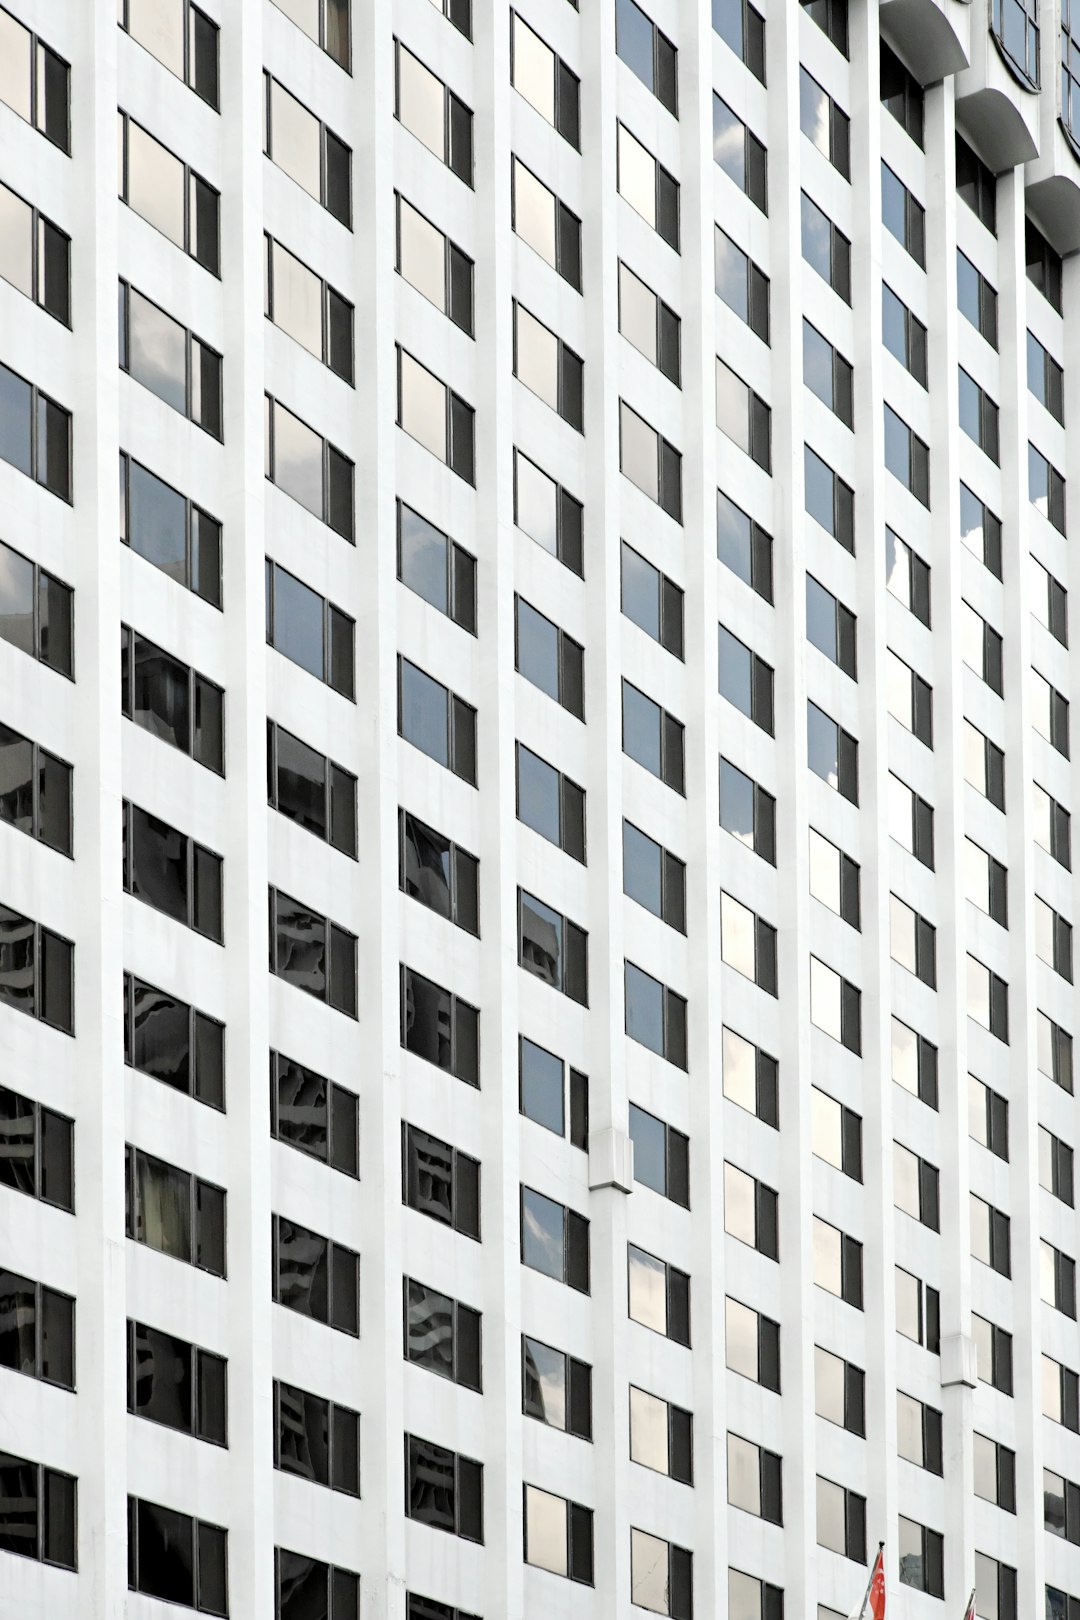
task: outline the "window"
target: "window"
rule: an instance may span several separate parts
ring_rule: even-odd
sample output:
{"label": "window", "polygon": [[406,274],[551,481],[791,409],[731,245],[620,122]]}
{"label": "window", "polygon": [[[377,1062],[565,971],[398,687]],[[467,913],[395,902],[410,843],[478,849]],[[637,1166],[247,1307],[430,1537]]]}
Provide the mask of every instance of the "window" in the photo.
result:
{"label": "window", "polygon": [[1066,533],[1066,484],[1064,478],[1039,450],[1029,442],[1028,449],[1028,468],[1029,500],[1061,535]]}
{"label": "window", "polygon": [[968,954],[967,961],[967,1015],[1007,1045],[1009,1040],[1008,1021],[1008,984],[975,958]]}
{"label": "window", "polygon": [[355,1093],[290,1058],[272,1050],[270,1054],[270,1117],[272,1137],[353,1178],[359,1178],[359,1100]]}
{"label": "window", "polygon": [[354,307],[346,298],[266,232],[265,295],[265,316],[351,386],[354,379]]}
{"label": "window", "polygon": [[856,616],[811,575],[806,574],[806,611],[807,639],[853,679],[857,679],[856,654]]}
{"label": "window", "polygon": [[6,10],[0,10],[0,60],[5,64],[0,83],[0,100],[70,156],[69,102],[70,88],[70,68],[65,61]]}
{"label": "window", "polygon": [[480,1163],[449,1144],[403,1121],[402,1130],[402,1200],[408,1207],[480,1242]]}
{"label": "window", "polygon": [[850,179],[850,121],[847,115],[816,80],[800,64],[800,127],[802,132],[845,179]]}
{"label": "window", "polygon": [[1033,787],[1033,796],[1035,831],[1035,841],[1067,870],[1071,870],[1071,816],[1068,810],[1051,796],[1046,790],[1036,783]]}
{"label": "window", "polygon": [[395,117],[438,159],[471,189],[473,184],[473,113],[430,69],[395,39]]}
{"label": "window", "polygon": [[776,929],[729,894],[721,892],[721,960],[772,996],[777,996]]}
{"label": "window", "polygon": [[[956,183],[957,195],[962,199],[991,234],[996,236],[996,178],[957,130],[956,137]],[[1006,5],[1014,0],[1005,0]]]}
{"label": "window", "polygon": [[912,1274],[895,1267],[895,1304],[897,1331],[905,1337],[926,1348],[933,1354],[940,1354],[940,1292]]}
{"label": "window", "polygon": [[684,1071],[688,1068],[687,1054],[686,1003],[684,998],[627,960],[624,965],[625,1031],[627,1035]]}
{"label": "window", "polygon": [[475,413],[472,407],[399,345],[397,349],[398,365],[398,401],[397,424],[467,483],[475,484]]}
{"label": "window", "polygon": [[985,277],[958,247],[957,252],[957,294],[959,310],[996,351],[998,346],[998,321],[997,292]]}
{"label": "window", "polygon": [[976,1613],[980,1616],[993,1616],[995,1620],[1017,1620],[1017,1589],[1016,1570],[977,1550],[975,1556],[976,1598]]}
{"label": "window", "polygon": [[963,368],[959,366],[959,418],[961,428],[984,452],[996,466],[999,462],[999,407]]}
{"label": "window", "polygon": [[923,387],[927,388],[927,328],[887,284],[882,282],[882,340],[885,346]]}
{"label": "window", "polygon": [[712,99],[713,121],[713,159],[733,183],[764,213],[768,214],[767,175],[767,152],[765,146],[715,90]]}
{"label": "window", "polygon": [[353,1251],[299,1225],[283,1216],[272,1215],[272,1234],[273,1300],[286,1308],[355,1337],[359,1335],[359,1278],[360,1256]]}
{"label": "window", "polygon": [[803,11],[822,31],[844,58],[848,58],[848,0],[800,0]]}
{"label": "window", "polygon": [[514,155],[511,160],[512,225],[516,234],[530,246],[578,292],[582,292],[581,241],[581,220],[529,169]]}
{"label": "window", "polygon": [[1069,701],[1048,680],[1032,667],[1031,674],[1031,693],[1034,730],[1049,741],[1056,750],[1068,759],[1070,752],[1069,725]]}
{"label": "window", "polygon": [[801,194],[801,249],[803,258],[847,304],[851,303],[851,242],[804,190]]}
{"label": "window", "polygon": [[975,611],[966,601],[962,601],[960,637],[963,660],[997,695],[1003,696],[1003,677],[1002,636]]}
{"label": "window", "polygon": [[264,152],[267,157],[349,230],[352,224],[352,150],[276,79],[265,72],[265,109]]}
{"label": "window", "polygon": [[[341,67],[350,72],[350,0],[275,0],[275,4]],[[463,0],[467,9],[470,0]],[[334,1620],[339,1620],[335,1610]],[[460,10],[461,0],[456,1]],[[287,1554],[292,1558],[299,1555]]]}
{"label": "window", "polygon": [[73,592],[71,588],[7,545],[0,541],[0,638],[70,678],[73,674]]}
{"label": "window", "polygon": [[619,194],[676,253],[680,252],[680,187],[677,181],[620,121],[617,125],[617,185]]}
{"label": "window", "polygon": [[684,726],[629,682],[622,679],[622,746],[626,754],[681,795],[685,795],[684,776]]}
{"label": "window", "polygon": [[[472,0],[431,0],[438,10],[468,39],[472,39]],[[470,1620],[469,1616],[462,1616],[460,1620]]]}
{"label": "window", "polygon": [[535,1339],[522,1335],[522,1363],[523,1413],[549,1426],[588,1441],[592,1441],[592,1370],[589,1365]]}
{"label": "window", "polygon": [[354,1496],[360,1496],[360,1414],[339,1404],[275,1379],[273,1386],[275,1414],[274,1443],[274,1467],[322,1486]]}
{"label": "window", "polygon": [[1013,1392],[1013,1351],[1012,1334],[973,1313],[972,1318],[972,1332],[976,1347],[978,1380],[988,1384],[1010,1397]]}
{"label": "window", "polygon": [[1043,1476],[1044,1526],[1048,1532],[1065,1539],[1074,1544],[1080,1544],[1080,1487],[1060,1475],[1044,1469]]}
{"label": "window", "polygon": [[885,466],[921,504],[929,509],[930,502],[929,481],[929,448],[886,402],[884,406]]}
{"label": "window", "polygon": [[861,1243],[814,1215],[813,1220],[813,1278],[815,1285],[862,1311],[863,1307],[863,1248]]}
{"label": "window", "polygon": [[963,751],[965,780],[999,809],[1005,811],[1004,787],[1004,752],[969,721],[964,719],[964,744]]}
{"label": "window", "polygon": [[891,1020],[891,1071],[893,1081],[933,1109],[938,1108],[938,1050],[936,1046],[909,1026],[893,1016]]}
{"label": "window", "polygon": [[1040,1244],[1040,1257],[1041,1297],[1043,1301],[1071,1319],[1076,1321],[1076,1265],[1072,1258],[1043,1239]]}
{"label": "window", "polygon": [[939,1476],[943,1475],[942,1412],[898,1390],[896,1398],[897,1406],[897,1449],[899,1455],[919,1467]]}
{"label": "window", "polygon": [[1061,366],[1029,329],[1027,335],[1027,383],[1029,392],[1059,423],[1064,424],[1063,371]]}
{"label": "window", "polygon": [[991,1267],[1005,1277],[1011,1276],[1011,1246],[1009,1217],[974,1194],[970,1194],[971,1249],[972,1257]]}
{"label": "window", "polygon": [[119,194],[122,201],[216,277],[220,276],[220,194],[204,179],[121,110],[120,114],[120,167]]}
{"label": "window", "polygon": [[858,741],[812,702],[807,700],[808,763],[810,770],[852,803],[858,804]]}
{"label": "window", "polygon": [[0,822],[6,822],[65,855],[72,855],[72,766],[42,748],[7,725],[0,724]]}
{"label": "window", "polygon": [[583,576],[583,509],[580,503],[520,451],[514,448],[514,520],[516,525],[579,577]]}
{"label": "window", "polygon": [[220,687],[124,624],[121,628],[121,708],[125,717],[219,775],[224,775],[224,693]]}
{"label": "window", "polygon": [[523,969],[582,1005],[588,1006],[588,935],[584,930],[520,887],[518,891],[519,915],[518,961]]}
{"label": "window", "polygon": [[940,1230],[939,1213],[939,1172],[937,1168],[894,1140],[893,1165],[894,1199],[895,1207],[935,1232]]}
{"label": "window", "polygon": [[855,1181],[862,1182],[863,1176],[862,1117],[816,1086],[812,1086],[810,1091],[811,1113],[811,1138],[813,1154]]}
{"label": "window", "polygon": [[405,810],[399,809],[399,886],[402,892],[474,935],[479,935],[478,902],[478,862],[476,858]]}
{"label": "window", "polygon": [[350,543],[355,543],[354,491],[355,466],[352,460],[279,402],[265,395],[265,477]]}
{"label": "window", "polygon": [[120,284],[120,369],[217,439],[222,438],[221,413],[221,356],[123,280]]}
{"label": "window", "polygon": [[0,1184],[69,1212],[74,1212],[73,1121],[6,1087],[0,1085]]}
{"label": "window", "polygon": [[936,989],[936,931],[934,926],[893,893],[890,897],[890,953],[892,960],[915,975],[931,989]]}
{"label": "window", "polygon": [[407,1361],[475,1391],[481,1390],[481,1316],[479,1312],[407,1276],[403,1281],[404,1309],[404,1352]]}
{"label": "window", "polygon": [[678,522],[682,524],[682,457],[680,452],[659,434],[624,402],[620,399],[620,470],[646,495]]}
{"label": "window", "polygon": [[1069,1620],[1069,1617],[1080,1614],[1080,1599],[1048,1585],[1045,1588],[1046,1614],[1049,1620]]}
{"label": "window", "polygon": [[267,644],[349,699],[354,700],[355,622],[339,609],[276,563],[266,558],[266,579]]}
{"label": "window", "polygon": [[961,540],[984,564],[997,579],[1002,579],[1001,521],[961,482],[960,496]]}
{"label": "window", "polygon": [[399,499],[397,508],[398,579],[471,634],[476,634],[476,558]]}
{"label": "window", "polygon": [[405,1434],[405,1515],[418,1523],[470,1541],[484,1542],[484,1464],[453,1452],[431,1440],[422,1440],[412,1434]]}
{"label": "window", "polygon": [[587,1585],[593,1586],[593,1510],[525,1483],[523,1488],[524,1520],[524,1536],[523,1555],[525,1563]]}
{"label": "window", "polygon": [[15,372],[0,363],[0,459],[24,474],[67,503],[72,504],[72,418],[69,412]]}
{"label": "window", "polygon": [[1026,86],[1036,90],[1039,85],[1039,33],[1037,0],[995,0],[991,16],[991,27],[1006,59]]}
{"label": "window", "polygon": [[776,1525],[783,1525],[782,1457],[742,1437],[729,1432],[727,1436],[727,1478],[728,1504]]}
{"label": "window", "polygon": [[[4,1504],[4,1513],[0,1525],[0,1551],[13,1553],[72,1571],[76,1570],[76,1509],[77,1481],[73,1477],[38,1463],[6,1453],[0,1453],[0,1499]],[[0,49],[2,45],[7,14],[0,12]]]}
{"label": "window", "polygon": [[475,788],[476,784],[476,709],[399,654],[398,663],[398,735]]}
{"label": "window", "polygon": [[1005,866],[972,840],[964,838],[965,896],[979,909],[1004,928],[1008,928],[1008,874]]}
{"label": "window", "polygon": [[812,827],[809,831],[809,892],[856,930],[861,930],[860,869],[858,864]]}
{"label": "window", "polygon": [[74,1390],[75,1300],[66,1294],[6,1270],[0,1270],[0,1317],[7,1325],[0,1337],[0,1366],[67,1390]]}
{"label": "window", "polygon": [[218,944],[223,944],[223,858],[157,817],[126,800],[123,805],[124,891]]}
{"label": "window", "polygon": [[778,1065],[776,1059],[746,1038],[725,1026],[722,1033],[722,1083],[724,1096],[772,1127],[778,1129]]}
{"label": "window", "polygon": [[724,1230],[729,1235],[773,1261],[779,1261],[778,1218],[778,1192],[731,1163],[724,1162]]}
{"label": "window", "polygon": [[1025,247],[1027,279],[1039,290],[1050,305],[1058,314],[1062,313],[1062,297],[1063,265],[1061,257],[1052,247],[1030,218],[1025,218]]}
{"label": "window", "polygon": [[126,1328],[127,1382],[127,1410],[132,1414],[212,1444],[227,1445],[227,1364],[224,1358],[159,1329],[128,1318]]}
{"label": "window", "polygon": [[619,265],[619,329],[624,337],[671,381],[681,387],[681,322],[679,316],[620,260]]}
{"label": "window", "polygon": [[590,1261],[589,1222],[585,1217],[530,1188],[521,1186],[521,1264],[585,1294],[590,1294]]}
{"label": "window", "polygon": [[333,921],[315,913],[272,886],[269,891],[270,903],[270,971],[285,982],[352,1018],[357,1018],[357,937]]}
{"label": "window", "polygon": [[[308,1555],[275,1546],[275,1620],[303,1620],[310,1613],[325,1614],[331,1620],[360,1620],[360,1576],[346,1569],[323,1563]],[[433,1615],[410,1609],[409,1620],[436,1620]],[[460,1616],[458,1620],[470,1620],[470,1616]],[[447,1614],[453,1620],[452,1611]]]}
{"label": "window", "polygon": [[680,932],[686,933],[685,864],[625,819],[623,825],[623,847],[624,893]]}
{"label": "window", "polygon": [[938,1598],[944,1598],[944,1575],[943,1571],[944,1551],[942,1534],[898,1514],[899,1579],[901,1583]]}
{"label": "window", "polygon": [[588,1146],[588,1077],[573,1068],[569,1068],[569,1098],[566,1092],[566,1063],[551,1052],[524,1036],[519,1036],[519,1108],[522,1115],[560,1136],[566,1135],[568,1123],[570,1144],[585,1151]]}
{"label": "window", "polygon": [[1042,1410],[1044,1415],[1074,1432],[1080,1432],[1080,1418],[1078,1414],[1078,1374],[1044,1354],[1042,1358]]}
{"label": "window", "polygon": [[861,1437],[865,1437],[865,1374],[862,1369],[819,1346],[814,1347],[814,1363],[815,1412],[819,1416]]}
{"label": "window", "polygon": [[758,523],[753,520],[722,491],[717,489],[717,555],[719,560],[770,604],[773,598],[772,538]]}
{"label": "window", "polygon": [[890,167],[882,160],[881,167],[882,221],[885,227],[900,243],[920,267],[925,269],[925,210]]}
{"label": "window", "polygon": [[678,117],[677,90],[677,49],[634,0],[616,0],[615,13],[617,55],[653,94],[669,112]]}
{"label": "window", "polygon": [[717,296],[766,343],[770,344],[770,280],[753,260],[717,224],[714,228],[714,285]]}
{"label": "window", "polygon": [[583,432],[583,361],[567,345],[520,304],[514,300],[514,375],[578,432]]}
{"label": "window", "polygon": [[1072,1209],[1074,1202],[1074,1155],[1071,1147],[1044,1127],[1040,1126],[1038,1138],[1039,1148],[1039,1184]]}
{"label": "window", "polygon": [[125,1064],[209,1106],[224,1111],[224,1024],[167,992],[125,972],[124,977],[124,1042]]}
{"label": "window", "polygon": [[518,741],[516,749],[517,818],[580,862],[585,863],[585,795],[583,789]]}
{"label": "window", "polygon": [[883,38],[880,43],[880,97],[882,105],[901,126],[921,151],[924,143],[924,94],[922,85],[911,73]]}
{"label": "window", "polygon": [[630,1452],[631,1460],[686,1484],[693,1485],[693,1420],[692,1413],[632,1385],[630,1389]]}
{"label": "window", "polygon": [[712,0],[712,25],[721,38],[750,70],[754,77],[765,84],[765,19],[750,0]]}
{"label": "window", "polygon": [[718,687],[720,694],[770,736],[774,735],[774,670],[767,663],[723,626],[718,625]]}
{"label": "window", "polygon": [[519,596],[515,596],[515,668],[528,680],[579,719],[584,721],[583,648],[563,631]]}
{"label": "window", "polygon": [[690,1551],[639,1529],[631,1527],[631,1604],[677,1620],[693,1620],[692,1555]]}
{"label": "window", "polygon": [[811,1023],[857,1055],[861,1055],[861,991],[816,957],[811,956],[810,965]]}
{"label": "window", "polygon": [[725,1300],[725,1323],[726,1367],[776,1393],[780,1391],[780,1325],[756,1310],[728,1296]]}
{"label": "window", "polygon": [[1036,894],[1035,901],[1035,935],[1036,955],[1071,984],[1073,976],[1072,959],[1072,925]]}
{"label": "window", "polygon": [[804,499],[806,512],[847,551],[853,555],[855,550],[854,527],[854,490],[808,445],[804,445]]}
{"label": "window", "polygon": [[771,864],[776,865],[775,828],[775,798],[727,759],[720,758],[720,825],[746,846]]}
{"label": "window", "polygon": [[517,14],[511,12],[511,83],[532,107],[575,149],[580,148],[580,82],[577,76],[533,30]]}
{"label": "window", "polygon": [[771,474],[771,407],[717,356],[715,368],[716,426],[741,450],[766,472]]}
{"label": "window", "polygon": [[215,607],[221,608],[221,523],[122,451],[119,458],[121,540],[139,555]]}
{"label": "window", "polygon": [[886,585],[889,593],[904,605],[920,622],[929,627],[931,622],[930,605],[930,566],[887,525],[885,532],[886,558]]}
{"label": "window", "polygon": [[128,1495],[128,1589],[214,1615],[227,1615],[227,1530],[171,1509]]}
{"label": "window", "polygon": [[[65,325],[70,327],[70,238],[28,202],[6,186],[0,184],[0,276]],[[4,25],[0,20],[0,34]]]}
{"label": "window", "polygon": [[690,1346],[690,1277],[683,1272],[632,1244],[628,1244],[628,1312],[630,1319],[684,1346]]}
{"label": "window", "polygon": [[226,1273],[225,1225],[226,1205],[225,1190],[127,1144],[125,1151],[126,1235],[137,1242],[224,1279]]}
{"label": "window", "polygon": [[328,759],[272,720],[267,721],[268,803],[275,809],[333,847],[355,859],[357,855],[356,777],[341,766]]}
{"label": "window", "polygon": [[656,641],[681,660],[683,656],[684,591],[623,540],[621,546],[621,611]]}
{"label": "window", "polygon": [[968,1128],[970,1137],[1006,1162],[1009,1158],[1009,1104],[1001,1094],[969,1073],[968,1078]]}
{"label": "window", "polygon": [[1068,646],[1068,592],[1048,569],[1031,554],[1032,576],[1035,604],[1032,611],[1037,621],[1044,625],[1061,645]]}
{"label": "window", "polygon": [[215,110],[219,110],[218,26],[189,0],[118,0],[118,23],[136,41]]}
{"label": "window", "polygon": [[928,748],[933,748],[933,690],[922,677],[889,648],[886,655],[886,705],[888,712]]}
{"label": "window", "polygon": [[[738,1616],[742,1620],[783,1620],[783,1589],[737,1570],[728,1568],[728,1613],[733,1617]],[[825,1615],[825,1610],[819,1610],[819,1620]],[[807,0],[802,0],[803,5],[807,5]]]}
{"label": "window", "polygon": [[1069,1094],[1073,1092],[1072,1036],[1041,1011],[1037,1011],[1037,1057],[1039,1070]]}
{"label": "window", "polygon": [[816,1482],[816,1538],[818,1546],[831,1550],[860,1564],[866,1564],[865,1516],[866,1499],[853,1491],[817,1475]]}

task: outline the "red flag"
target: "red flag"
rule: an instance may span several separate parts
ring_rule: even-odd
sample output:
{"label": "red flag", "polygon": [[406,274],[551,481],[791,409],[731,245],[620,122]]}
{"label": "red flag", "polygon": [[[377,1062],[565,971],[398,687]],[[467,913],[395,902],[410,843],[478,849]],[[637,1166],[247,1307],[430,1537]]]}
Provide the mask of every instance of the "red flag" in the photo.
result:
{"label": "red flag", "polygon": [[883,1551],[879,1549],[878,1555],[872,1574],[869,1592],[869,1612],[874,1620],[885,1620],[886,1608],[886,1598],[885,1579],[883,1563]]}
{"label": "red flag", "polygon": [[975,1589],[973,1588],[965,1611],[964,1620],[976,1620],[976,1596]]}

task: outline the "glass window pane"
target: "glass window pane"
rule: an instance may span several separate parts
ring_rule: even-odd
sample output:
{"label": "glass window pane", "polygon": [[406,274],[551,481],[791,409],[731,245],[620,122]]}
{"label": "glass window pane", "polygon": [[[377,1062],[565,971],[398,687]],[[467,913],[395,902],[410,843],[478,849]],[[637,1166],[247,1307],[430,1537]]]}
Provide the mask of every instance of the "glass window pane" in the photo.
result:
{"label": "glass window pane", "polygon": [[562,1353],[534,1339],[524,1338],[524,1371],[526,1394],[526,1408],[530,1415],[538,1418],[549,1426],[562,1430],[566,1429],[566,1358]]}
{"label": "glass window pane", "polygon": [[319,43],[319,20],[320,0],[274,0],[277,6],[316,43]]}
{"label": "glass window pane", "polygon": [[564,1278],[564,1211],[562,1205],[526,1187],[522,1194],[522,1263],[559,1281]]}
{"label": "glass window pane", "polygon": [[0,458],[29,476],[32,467],[31,444],[31,386],[6,367],[0,365]]}
{"label": "glass window pane", "polygon": [[274,629],[273,644],[276,649],[321,680],[324,674],[323,643],[324,619],[324,603],[321,597],[285,570],[274,567]]}
{"label": "glass window pane", "polygon": [[618,187],[620,195],[654,228],[656,227],[656,170],[654,158],[629,132],[624,125],[618,124]]}
{"label": "glass window pane", "polygon": [[317,119],[275,80],[270,79],[270,154],[274,163],[306,190],[317,202],[321,197],[321,153],[320,126]]}
{"label": "glass window pane", "polygon": [[668,1544],[660,1539],[631,1527],[631,1603],[662,1615],[668,1615],[670,1611],[668,1572]]}
{"label": "glass window pane", "polygon": [[447,555],[447,536],[402,502],[399,507],[400,553],[400,574],[402,582],[443,613],[449,613]]}
{"label": "glass window pane", "polygon": [[553,53],[547,46],[515,13],[513,19],[513,85],[537,111],[553,126],[555,121],[555,65]]}
{"label": "glass window pane", "polygon": [[647,496],[656,501],[659,497],[659,468],[657,435],[649,425],[623,403],[620,412],[620,468]]}
{"label": "glass window pane", "polygon": [[177,1259],[190,1261],[192,1252],[190,1175],[142,1152],[135,1152],[134,1216],[136,1240]]}
{"label": "glass window pane", "polygon": [[133,121],[128,120],[128,189],[127,200],[132,208],[181,248],[185,247],[184,222],[185,217],[184,170],[181,161]]}
{"label": "glass window pane", "polygon": [[564,1135],[564,1067],[562,1061],[543,1048],[523,1037],[520,1046],[520,1103],[522,1113],[560,1136]]}
{"label": "glass window pane", "polygon": [[516,519],[518,526],[546,549],[553,556],[557,555],[558,539],[557,484],[520,452],[515,457],[516,477]]}
{"label": "glass window pane", "polygon": [[273,482],[319,518],[323,518],[323,440],[309,427],[275,401],[273,409]]}
{"label": "glass window pane", "polygon": [[401,659],[401,729],[403,737],[442,765],[450,765],[447,708],[448,696],[445,688],[416,666]]}
{"label": "glass window pane", "polygon": [[318,358],[322,358],[322,284],[316,275],[277,242],[271,242],[273,321]]}
{"label": "glass window pane", "polygon": [[446,403],[446,388],[436,377],[404,351],[400,351],[401,382],[400,416],[402,428],[444,462],[447,454]]}
{"label": "glass window pane", "polygon": [[401,196],[399,200],[399,266],[402,277],[441,310],[446,310],[446,238]]}
{"label": "glass window pane", "polygon": [[567,1540],[566,1503],[564,1499],[526,1484],[525,1493],[527,1563],[563,1576],[568,1573],[567,1562]]}
{"label": "glass window pane", "polygon": [[440,160],[444,159],[445,145],[444,87],[440,80],[407,50],[398,45],[398,108],[400,121]]}
{"label": "glass window pane", "polygon": [[185,500],[180,494],[137,463],[131,461],[129,475],[128,542],[135,551],[180,583],[186,583],[187,561],[187,510]]}
{"label": "glass window pane", "polygon": [[556,268],[556,220],[555,199],[551,191],[518,161],[514,158],[514,230],[550,265]]}
{"label": "glass window pane", "polygon": [[561,843],[561,817],[559,775],[555,769],[519,743],[517,754],[518,776],[518,814],[521,820],[556,845]]}
{"label": "glass window pane", "polygon": [[666,1292],[666,1267],[659,1259],[630,1244],[628,1248],[629,1312],[631,1319],[662,1334],[666,1333],[667,1323]]}
{"label": "glass window pane", "polygon": [[178,77],[184,78],[184,8],[180,0],[128,0],[127,26],[129,34]]}
{"label": "glass window pane", "polygon": [[32,208],[6,186],[0,186],[0,275],[28,297],[33,297],[33,251]]}

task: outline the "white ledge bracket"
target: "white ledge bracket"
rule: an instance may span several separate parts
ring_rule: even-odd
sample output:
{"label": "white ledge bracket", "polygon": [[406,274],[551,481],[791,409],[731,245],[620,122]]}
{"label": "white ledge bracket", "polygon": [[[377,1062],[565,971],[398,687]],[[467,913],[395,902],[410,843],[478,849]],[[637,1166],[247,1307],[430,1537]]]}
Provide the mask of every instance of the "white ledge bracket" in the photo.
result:
{"label": "white ledge bracket", "polygon": [[588,1144],[589,1172],[589,1190],[611,1186],[628,1194],[633,1190],[633,1144],[628,1134],[613,1127],[590,1133]]}
{"label": "white ledge bracket", "polygon": [[964,1385],[974,1389],[977,1383],[977,1355],[975,1343],[971,1336],[962,1333],[944,1337],[941,1342],[940,1367],[941,1383],[943,1387],[959,1385]]}

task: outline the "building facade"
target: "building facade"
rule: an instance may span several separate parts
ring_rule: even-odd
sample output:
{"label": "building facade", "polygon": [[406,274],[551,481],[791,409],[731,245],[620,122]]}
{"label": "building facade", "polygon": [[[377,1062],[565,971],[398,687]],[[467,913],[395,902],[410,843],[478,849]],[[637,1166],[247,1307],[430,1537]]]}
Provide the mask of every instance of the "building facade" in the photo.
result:
{"label": "building facade", "polygon": [[186,1608],[241,1620],[603,1620],[649,1611],[682,1620],[836,1620],[859,1605],[880,1540],[892,1617],[961,1616],[973,1585],[981,1620],[1075,1620],[1080,1606],[1080,1370],[1076,1278],[1071,704],[1069,495],[1080,481],[1080,16],[1059,0],[427,0],[3,0],[0,59],[0,1615],[148,1620]]}

